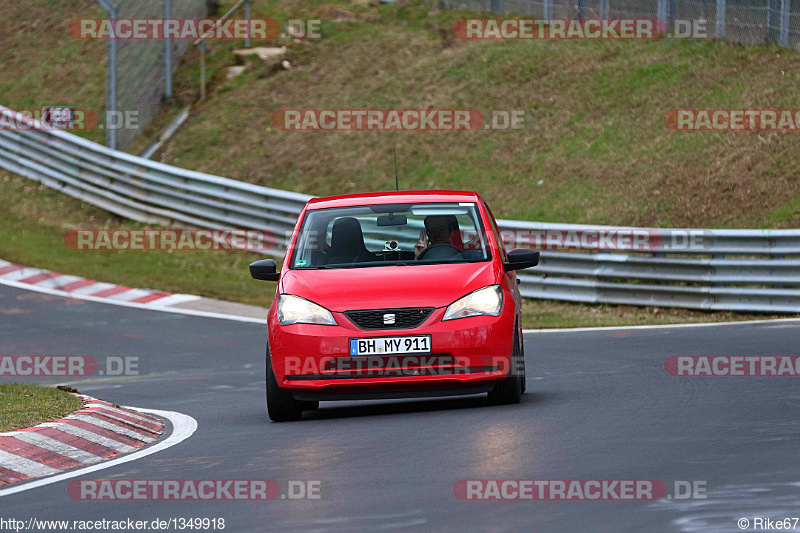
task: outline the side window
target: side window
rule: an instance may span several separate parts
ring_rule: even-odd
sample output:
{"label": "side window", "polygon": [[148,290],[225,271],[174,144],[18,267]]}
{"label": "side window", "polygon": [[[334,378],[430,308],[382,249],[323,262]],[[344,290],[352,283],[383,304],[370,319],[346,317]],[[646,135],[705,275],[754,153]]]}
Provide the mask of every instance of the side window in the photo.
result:
{"label": "side window", "polygon": [[501,258],[504,262],[508,261],[508,257],[507,252],[499,231],[494,217],[491,210],[488,205],[484,201],[484,206],[490,218],[492,231],[494,235],[496,241],[500,250]]}

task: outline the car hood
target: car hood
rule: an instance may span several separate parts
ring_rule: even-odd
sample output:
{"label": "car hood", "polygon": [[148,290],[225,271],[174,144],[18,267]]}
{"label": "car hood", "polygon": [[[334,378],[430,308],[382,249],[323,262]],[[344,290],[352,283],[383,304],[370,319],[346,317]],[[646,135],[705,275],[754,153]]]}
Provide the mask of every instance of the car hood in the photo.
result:
{"label": "car hood", "polygon": [[281,277],[280,293],[291,294],[313,301],[332,311],[342,312],[347,310],[415,307],[444,307],[471,291],[496,283],[492,262],[473,263],[372,267],[324,270],[289,270]]}

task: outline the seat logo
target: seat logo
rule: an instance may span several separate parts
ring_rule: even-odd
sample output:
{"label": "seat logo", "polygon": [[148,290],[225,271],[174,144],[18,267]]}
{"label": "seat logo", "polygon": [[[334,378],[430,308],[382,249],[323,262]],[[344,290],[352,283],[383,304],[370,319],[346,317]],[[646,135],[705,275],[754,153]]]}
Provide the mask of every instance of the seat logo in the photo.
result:
{"label": "seat logo", "polygon": [[396,321],[395,314],[384,314],[383,317],[383,321],[384,325],[394,325]]}

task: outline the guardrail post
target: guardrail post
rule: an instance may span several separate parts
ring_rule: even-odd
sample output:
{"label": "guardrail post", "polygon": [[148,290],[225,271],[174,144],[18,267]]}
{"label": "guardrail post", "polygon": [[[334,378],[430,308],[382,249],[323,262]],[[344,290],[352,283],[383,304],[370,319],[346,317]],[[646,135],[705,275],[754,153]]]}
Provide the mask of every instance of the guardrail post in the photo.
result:
{"label": "guardrail post", "polygon": [[503,10],[503,1],[501,0],[491,0],[491,6],[490,8],[492,13],[495,13],[502,14]]}
{"label": "guardrail post", "polygon": [[[171,100],[173,95],[172,70],[172,39],[166,38],[164,42],[164,52],[165,56],[164,60],[165,68],[165,100]],[[164,0],[164,19],[167,20],[171,19],[172,15],[172,0]]]}
{"label": "guardrail post", "polygon": [[725,37],[726,15],[726,0],[717,0],[716,5],[716,38],[721,39]]}
{"label": "guardrail post", "polygon": [[[725,258],[724,254],[712,254],[711,256],[712,260],[716,260],[717,259],[721,260]],[[711,285],[716,287],[721,286],[726,286],[724,285],[726,284],[717,282],[711,281]],[[712,266],[711,270],[712,272],[712,277],[713,275],[714,269]]]}
{"label": "guardrail post", "polygon": [[780,30],[780,46],[788,47],[789,43],[789,32],[790,10],[790,6],[791,0],[781,0]]}
{"label": "guardrail post", "polygon": [[600,0],[599,5],[599,9],[600,13],[599,14],[601,19],[605,19],[609,18],[609,0]]}
{"label": "guardrail post", "polygon": [[552,19],[552,0],[544,0],[543,12],[543,18],[548,20]]}

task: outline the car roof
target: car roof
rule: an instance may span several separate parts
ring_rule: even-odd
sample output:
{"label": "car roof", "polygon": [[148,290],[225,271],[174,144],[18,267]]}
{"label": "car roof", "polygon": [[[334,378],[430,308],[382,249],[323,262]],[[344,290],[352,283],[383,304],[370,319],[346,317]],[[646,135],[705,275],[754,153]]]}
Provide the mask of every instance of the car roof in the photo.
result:
{"label": "car roof", "polygon": [[482,202],[481,196],[476,192],[472,191],[437,190],[422,190],[418,191],[396,191],[374,192],[342,195],[314,198],[308,202],[308,209],[318,209],[336,207],[343,207],[372,204],[417,203],[448,202]]}

